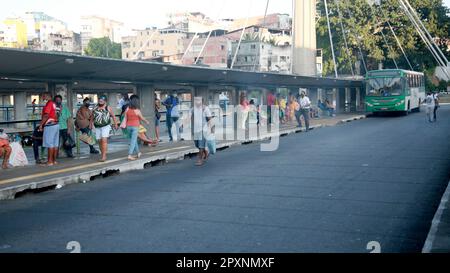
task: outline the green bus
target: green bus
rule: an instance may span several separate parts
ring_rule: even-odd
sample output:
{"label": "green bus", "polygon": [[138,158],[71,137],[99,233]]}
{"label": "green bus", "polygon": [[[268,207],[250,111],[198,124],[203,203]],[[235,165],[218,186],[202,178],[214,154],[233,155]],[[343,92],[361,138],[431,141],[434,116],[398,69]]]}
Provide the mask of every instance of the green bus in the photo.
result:
{"label": "green bus", "polygon": [[366,76],[366,95],[365,100],[366,106],[366,110],[375,114],[382,112],[401,112],[407,116],[412,111],[420,111],[420,105],[425,99],[425,79],[423,73],[398,69],[387,69],[385,70],[377,70],[369,71]]}

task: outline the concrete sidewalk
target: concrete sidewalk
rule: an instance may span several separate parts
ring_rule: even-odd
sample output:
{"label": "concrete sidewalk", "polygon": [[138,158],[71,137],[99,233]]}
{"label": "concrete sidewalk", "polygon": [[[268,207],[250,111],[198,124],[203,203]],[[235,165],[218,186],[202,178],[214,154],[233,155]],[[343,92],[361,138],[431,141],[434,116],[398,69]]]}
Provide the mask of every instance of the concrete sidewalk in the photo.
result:
{"label": "concrete sidewalk", "polygon": [[432,225],[426,241],[423,248],[422,253],[450,253],[450,205],[449,201],[450,197],[450,180],[447,188],[441,200],[440,205],[432,221]]}
{"label": "concrete sidewalk", "polygon": [[[113,147],[108,155],[108,162],[98,162],[99,155],[90,155],[85,151],[74,159],[61,158],[58,165],[50,167],[35,165],[5,170],[0,171],[1,176],[0,183],[0,200],[13,199],[19,195],[29,191],[33,192],[37,192],[45,190],[59,188],[69,184],[80,183],[85,183],[99,178],[122,173],[156,166],[176,160],[181,160],[195,156],[198,151],[194,146],[192,141],[170,142],[165,142],[161,143],[156,147],[143,147],[141,150],[143,154],[142,158],[131,162],[127,160],[126,152],[128,143],[125,139],[113,139],[111,142]],[[355,114],[345,114],[330,118],[315,119],[311,120],[311,128],[319,128],[325,126],[331,126],[365,118],[367,115]],[[281,125],[280,131],[276,134],[285,135],[304,131],[303,129],[296,127],[294,123]],[[217,149],[220,150],[250,142],[248,141],[221,141],[217,143]],[[268,139],[274,135],[269,134],[260,137],[259,141],[263,141]]]}

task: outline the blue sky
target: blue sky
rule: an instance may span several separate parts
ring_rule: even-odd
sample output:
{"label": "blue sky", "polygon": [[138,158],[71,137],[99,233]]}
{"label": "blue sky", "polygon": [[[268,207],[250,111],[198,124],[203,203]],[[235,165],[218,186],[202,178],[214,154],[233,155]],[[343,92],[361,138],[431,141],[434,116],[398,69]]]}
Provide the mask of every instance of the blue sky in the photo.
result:
{"label": "blue sky", "polygon": [[[166,14],[173,12],[188,11],[199,11],[205,13],[211,17],[233,18],[264,14],[266,0],[123,0],[119,1],[103,0],[16,0],[14,1],[9,1],[8,5],[2,5],[0,12],[0,19],[10,16],[19,15],[25,11],[42,11],[57,18],[67,22],[70,28],[76,31],[79,31],[79,19],[81,15],[97,15],[106,16],[124,22],[129,28],[143,28],[151,26],[163,27],[166,23]],[[269,7],[269,13],[279,12],[291,14],[292,6],[292,0],[271,0]],[[450,6],[450,0],[444,0],[447,6]]]}

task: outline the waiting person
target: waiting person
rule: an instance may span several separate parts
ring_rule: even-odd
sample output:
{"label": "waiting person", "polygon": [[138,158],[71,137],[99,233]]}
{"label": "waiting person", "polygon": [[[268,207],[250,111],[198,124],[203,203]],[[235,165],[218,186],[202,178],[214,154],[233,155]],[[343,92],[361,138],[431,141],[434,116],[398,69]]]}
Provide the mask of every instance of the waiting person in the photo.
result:
{"label": "waiting person", "polygon": [[435,107],[435,99],[434,95],[430,92],[428,92],[425,100],[426,106],[426,112],[427,118],[430,123],[436,121],[434,120],[433,119],[433,115]]}
{"label": "waiting person", "polygon": [[32,134],[32,141],[33,151],[34,157],[36,164],[42,164],[46,163],[42,160],[41,159],[39,151],[39,147],[41,150],[41,154],[45,153],[44,152],[43,141],[43,133],[41,130],[40,132],[38,128],[35,128]]}
{"label": "waiting person", "polygon": [[435,93],[433,94],[435,105],[433,113],[434,120],[436,123],[437,119],[437,116],[436,116],[438,108],[439,108],[439,97],[438,93]]}
{"label": "waiting person", "polygon": [[43,101],[48,101],[42,111],[42,117],[41,122],[39,128],[40,131],[43,131],[43,147],[48,148],[48,157],[47,166],[52,166],[57,164],[56,160],[58,152],[59,146],[59,128],[58,117],[60,114],[60,107],[57,106],[54,100],[52,100],[49,94],[45,93],[42,97],[43,97]]}
{"label": "waiting person", "polygon": [[[300,96],[300,102],[299,100],[300,108],[300,117],[303,116],[305,124],[306,130],[307,131],[309,131],[309,127],[310,111],[311,103],[305,92],[303,91]],[[299,127],[302,127],[301,121],[302,120],[298,119],[299,125]]]}
{"label": "waiting person", "polygon": [[259,125],[259,112],[257,107],[253,99],[251,99],[249,103],[249,122],[250,120],[253,124],[256,120],[256,124]]}
{"label": "waiting person", "polygon": [[161,142],[160,137],[160,126],[161,112],[160,114],[161,106],[161,101],[157,98],[155,98],[155,132],[156,142]]}
{"label": "waiting person", "polygon": [[62,98],[59,94],[55,98],[55,102],[56,106],[60,108],[60,115],[58,119],[59,125],[59,133],[62,139],[62,145],[67,157],[72,158],[73,158],[73,154],[72,149],[73,138],[72,137],[71,138],[73,125],[72,116],[67,106],[62,104]]}
{"label": "waiting person", "polygon": [[194,97],[194,106],[192,111],[193,123],[194,127],[193,128],[194,144],[199,150],[198,159],[195,165],[198,166],[202,166],[208,158],[208,153],[206,149],[206,135],[212,127],[212,115],[210,110],[207,106],[203,104],[203,97]]}
{"label": "waiting person", "polygon": [[[146,120],[139,109],[140,105],[139,98],[136,94],[130,97],[130,103],[128,108],[125,113],[125,117],[124,122],[130,134],[130,145],[128,155],[128,160],[133,161],[141,157],[141,152],[140,152],[138,143],[139,127],[143,120],[146,124],[150,124],[148,120]],[[123,125],[120,127],[124,127]],[[133,156],[136,155],[137,157]]]}
{"label": "waiting person", "polygon": [[286,113],[287,103],[285,98],[280,95],[279,99],[280,121],[281,123],[285,123],[286,121]]}
{"label": "waiting person", "polygon": [[[93,112],[89,109],[91,101],[87,96],[83,101],[83,105],[81,106],[77,112],[75,121],[75,125],[76,129],[86,136],[90,136],[92,131],[94,127],[93,122]],[[88,143],[90,149],[90,153],[93,154],[99,154],[99,151],[95,149],[92,143]]]}
{"label": "waiting person", "polygon": [[166,108],[166,123],[168,131],[169,137],[169,141],[173,141],[172,130],[173,121],[172,118],[171,113],[172,115],[172,109],[179,104],[178,98],[176,97],[174,93],[171,93],[162,103]]}
{"label": "waiting person", "polygon": [[241,127],[244,131],[247,127],[247,124],[249,112],[249,103],[246,95],[243,91],[240,95],[240,99],[241,115]]}
{"label": "waiting person", "polygon": [[[118,129],[117,122],[116,118],[112,109],[107,103],[107,97],[103,95],[99,97],[97,106],[93,109],[93,114],[96,137],[99,142],[100,149],[101,153],[101,157],[100,162],[105,162],[107,159],[108,138],[109,138],[112,127],[116,130]],[[112,126],[111,125],[111,120],[113,121]]]}
{"label": "waiting person", "polygon": [[273,91],[271,90],[270,90],[267,96],[267,114],[268,124],[271,124],[272,122],[272,106],[275,106],[276,102],[276,98]]}
{"label": "waiting person", "polygon": [[9,139],[8,135],[2,130],[4,129],[0,129],[0,158],[3,158],[2,167],[2,169],[8,169],[9,167],[9,161],[12,151],[12,147],[10,146]]}
{"label": "waiting person", "polygon": [[32,104],[32,114],[34,115],[36,111],[36,106],[37,102],[36,104],[36,99],[33,99]]}
{"label": "waiting person", "polygon": [[147,129],[144,126],[140,125],[138,129],[138,139],[143,142],[144,145],[155,145],[159,142],[156,141],[153,141],[152,139],[148,137],[147,133]]}
{"label": "waiting person", "polygon": [[335,109],[332,103],[327,99],[326,98],[325,103],[326,109],[328,110],[329,114],[331,117],[334,116],[335,116]]}
{"label": "waiting person", "polygon": [[121,98],[117,104],[117,109],[120,110],[121,110],[121,115],[125,112],[126,108],[130,101],[128,93],[123,93]]}
{"label": "waiting person", "polygon": [[290,120],[293,121],[299,116],[298,113],[299,109],[299,105],[297,101],[297,98],[293,95],[291,95],[290,110]]}

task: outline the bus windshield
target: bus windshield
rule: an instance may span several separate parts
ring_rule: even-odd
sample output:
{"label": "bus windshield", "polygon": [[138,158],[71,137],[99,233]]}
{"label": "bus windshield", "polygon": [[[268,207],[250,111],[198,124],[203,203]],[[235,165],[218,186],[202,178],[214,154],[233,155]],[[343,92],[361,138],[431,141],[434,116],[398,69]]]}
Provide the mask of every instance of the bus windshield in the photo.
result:
{"label": "bus windshield", "polygon": [[400,96],[403,92],[403,82],[401,77],[382,77],[378,78],[369,78],[367,82],[367,96]]}

